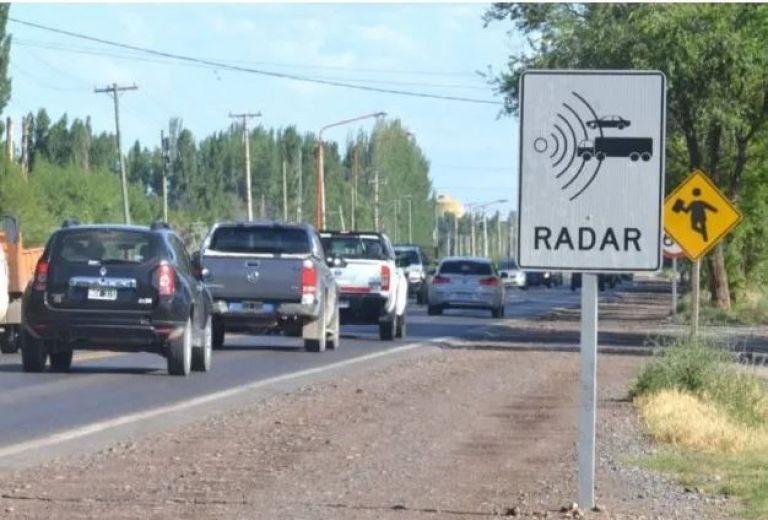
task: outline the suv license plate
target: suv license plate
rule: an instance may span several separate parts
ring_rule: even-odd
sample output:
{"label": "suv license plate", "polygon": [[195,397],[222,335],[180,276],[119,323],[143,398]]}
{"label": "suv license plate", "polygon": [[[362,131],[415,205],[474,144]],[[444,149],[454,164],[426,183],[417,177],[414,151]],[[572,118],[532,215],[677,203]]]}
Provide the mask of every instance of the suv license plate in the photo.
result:
{"label": "suv license plate", "polygon": [[117,288],[88,288],[88,300],[100,300],[113,301],[117,299]]}

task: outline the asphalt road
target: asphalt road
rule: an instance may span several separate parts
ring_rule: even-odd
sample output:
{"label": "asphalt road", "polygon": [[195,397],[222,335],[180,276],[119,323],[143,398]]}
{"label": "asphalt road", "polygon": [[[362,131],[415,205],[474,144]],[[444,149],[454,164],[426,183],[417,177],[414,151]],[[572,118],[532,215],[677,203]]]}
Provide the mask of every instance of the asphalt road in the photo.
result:
{"label": "asphalt road", "polygon": [[[500,321],[492,319],[487,311],[448,310],[440,317],[426,316],[426,308],[410,303],[407,339],[393,342],[379,341],[377,328],[373,326],[342,326],[341,349],[318,354],[305,352],[299,346],[300,340],[275,336],[228,335],[223,349],[214,353],[212,371],[206,374],[194,373],[185,378],[167,376],[165,358],[150,354],[109,354],[99,357],[89,353],[76,358],[70,373],[62,374],[52,373],[28,374],[21,371],[20,355],[0,355],[0,458],[4,449],[29,441],[126,416],[183,402],[287,374],[304,371],[411,344],[428,342],[441,338],[481,338],[487,328]],[[562,287],[554,289],[509,290],[506,308],[506,317],[526,317],[544,313],[556,307],[577,306],[580,295]]]}

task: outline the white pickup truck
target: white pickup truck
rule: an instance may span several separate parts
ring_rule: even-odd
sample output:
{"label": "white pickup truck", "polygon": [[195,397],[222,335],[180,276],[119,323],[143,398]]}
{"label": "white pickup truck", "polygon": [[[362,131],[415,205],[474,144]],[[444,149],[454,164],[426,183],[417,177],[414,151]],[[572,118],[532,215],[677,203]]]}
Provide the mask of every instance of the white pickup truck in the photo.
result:
{"label": "white pickup truck", "polygon": [[373,232],[352,232],[322,231],[320,235],[326,257],[339,289],[339,301],[341,324],[378,324],[380,339],[387,340],[406,337],[406,314],[408,290],[408,282],[401,265],[398,265],[398,261],[391,243],[386,235]]}

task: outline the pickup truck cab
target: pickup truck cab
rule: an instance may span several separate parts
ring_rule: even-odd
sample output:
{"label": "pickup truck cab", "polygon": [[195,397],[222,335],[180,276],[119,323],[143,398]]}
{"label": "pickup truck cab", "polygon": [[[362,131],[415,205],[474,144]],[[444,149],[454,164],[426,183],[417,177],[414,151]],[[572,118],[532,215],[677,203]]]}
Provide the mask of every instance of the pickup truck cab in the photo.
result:
{"label": "pickup truck cab", "polygon": [[389,340],[406,337],[406,314],[408,291],[408,281],[401,266],[406,260],[398,261],[391,243],[386,235],[374,232],[357,232],[321,231],[320,236],[340,292],[340,312],[342,324],[377,324],[379,328],[379,335],[382,340]]}
{"label": "pickup truck cab", "polygon": [[268,220],[214,224],[194,260],[213,298],[213,347],[223,347],[226,332],[243,332],[253,334],[268,334],[280,330],[287,336],[303,338],[305,350],[316,352],[337,348],[339,344],[339,324],[338,293],[336,283],[327,265],[320,239],[314,228],[305,224],[290,224]]}

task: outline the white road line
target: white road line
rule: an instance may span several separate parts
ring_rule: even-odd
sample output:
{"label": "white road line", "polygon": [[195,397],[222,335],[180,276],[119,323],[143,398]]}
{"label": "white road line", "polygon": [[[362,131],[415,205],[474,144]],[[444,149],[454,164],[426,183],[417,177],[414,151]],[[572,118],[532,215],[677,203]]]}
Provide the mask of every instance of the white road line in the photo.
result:
{"label": "white road line", "polygon": [[113,428],[157,417],[166,414],[180,411],[254,390],[263,387],[282,382],[328,371],[424,347],[434,346],[454,338],[446,337],[397,347],[322,366],[273,377],[237,387],[190,399],[170,405],[128,415],[53,434],[49,436],[31,440],[0,448],[0,458],[11,456],[30,450],[43,448],[101,432]]}

